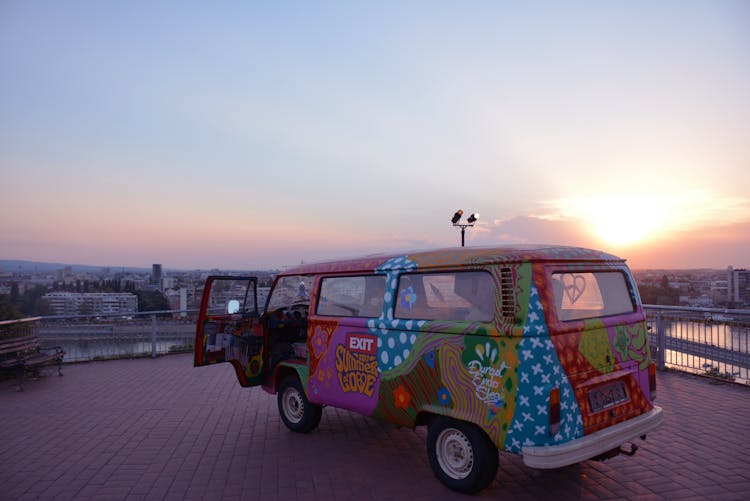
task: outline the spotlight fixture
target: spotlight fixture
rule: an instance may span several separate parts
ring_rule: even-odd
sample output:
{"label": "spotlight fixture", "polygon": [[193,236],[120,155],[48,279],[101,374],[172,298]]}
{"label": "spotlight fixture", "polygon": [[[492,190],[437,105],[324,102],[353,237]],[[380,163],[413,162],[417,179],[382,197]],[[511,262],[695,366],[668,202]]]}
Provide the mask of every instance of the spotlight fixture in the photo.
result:
{"label": "spotlight fixture", "polygon": [[451,220],[453,226],[461,228],[461,246],[464,247],[465,245],[465,229],[468,227],[472,227],[479,218],[479,213],[473,213],[467,218],[466,222],[460,222],[463,212],[460,208],[454,214]]}
{"label": "spotlight fixture", "polygon": [[454,214],[451,220],[453,224],[456,224],[460,219],[463,213],[464,212],[460,209],[459,208]]}

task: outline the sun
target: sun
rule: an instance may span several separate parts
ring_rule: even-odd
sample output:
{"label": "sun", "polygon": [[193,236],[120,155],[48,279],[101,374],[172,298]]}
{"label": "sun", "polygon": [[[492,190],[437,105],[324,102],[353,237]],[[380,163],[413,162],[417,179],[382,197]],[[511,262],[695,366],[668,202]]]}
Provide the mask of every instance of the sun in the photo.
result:
{"label": "sun", "polygon": [[634,245],[647,239],[652,233],[655,225],[648,220],[645,214],[637,215],[634,211],[624,210],[617,208],[608,208],[590,216],[590,222],[591,228],[596,236],[605,242],[611,245],[620,247]]}
{"label": "sun", "polygon": [[626,247],[640,244],[661,234],[669,229],[664,205],[650,197],[635,195],[613,195],[582,198],[565,200],[565,212],[585,222],[593,236],[613,247]]}
{"label": "sun", "polygon": [[586,235],[610,248],[648,247],[670,239],[679,238],[682,234],[708,226],[712,227],[737,221],[746,221],[750,213],[745,199],[717,195],[708,190],[700,190],[674,187],[670,192],[646,192],[638,190],[633,191],[568,197],[556,199],[543,203],[549,214],[545,214],[546,219],[558,219],[581,224]]}

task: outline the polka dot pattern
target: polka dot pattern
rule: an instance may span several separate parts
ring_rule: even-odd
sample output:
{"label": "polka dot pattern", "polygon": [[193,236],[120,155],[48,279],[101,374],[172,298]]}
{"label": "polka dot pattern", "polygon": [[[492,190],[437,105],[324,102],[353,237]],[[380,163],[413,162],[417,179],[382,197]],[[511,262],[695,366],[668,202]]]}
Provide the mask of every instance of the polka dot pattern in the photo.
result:
{"label": "polka dot pattern", "polygon": [[377,336],[378,362],[378,371],[387,371],[399,366],[408,358],[417,339],[418,334],[409,330],[420,330],[425,323],[424,321],[412,321],[398,320],[386,322],[381,319],[377,320],[372,319],[368,323],[368,332]]}
{"label": "polka dot pattern", "polygon": [[411,320],[398,320],[393,318],[393,304],[398,284],[398,277],[400,273],[417,269],[417,264],[406,256],[401,256],[388,260],[375,270],[386,274],[386,288],[384,309],[379,319],[368,321],[368,329],[370,333],[377,336],[378,360],[378,368],[380,372],[390,370],[402,364],[408,357],[417,339],[417,334],[409,331],[420,330],[424,323]]}

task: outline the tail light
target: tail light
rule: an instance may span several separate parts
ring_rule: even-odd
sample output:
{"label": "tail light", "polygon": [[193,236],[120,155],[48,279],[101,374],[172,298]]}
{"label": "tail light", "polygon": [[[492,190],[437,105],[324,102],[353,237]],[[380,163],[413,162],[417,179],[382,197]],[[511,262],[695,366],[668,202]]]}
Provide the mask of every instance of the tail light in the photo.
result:
{"label": "tail light", "polygon": [[560,430],[560,392],[559,388],[550,389],[549,400],[549,422],[550,420],[549,431],[550,435],[554,436],[558,434]]}
{"label": "tail light", "polygon": [[656,367],[655,363],[651,363],[648,368],[650,396],[652,401],[656,399]]}

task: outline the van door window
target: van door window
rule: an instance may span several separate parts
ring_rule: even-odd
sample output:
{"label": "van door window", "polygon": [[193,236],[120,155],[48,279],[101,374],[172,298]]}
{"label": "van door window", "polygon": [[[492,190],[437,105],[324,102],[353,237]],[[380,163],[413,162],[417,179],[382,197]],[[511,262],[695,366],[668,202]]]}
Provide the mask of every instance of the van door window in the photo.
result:
{"label": "van door window", "polygon": [[491,274],[478,270],[477,272],[445,272],[425,274],[405,274],[400,277],[395,312],[396,318],[413,319],[475,321],[491,322],[493,318],[495,298],[495,290]]}
{"label": "van door window", "polygon": [[322,280],[320,296],[316,311],[318,315],[364,317],[379,317],[383,311],[385,287],[386,280],[385,276],[371,276],[329,277]]}
{"label": "van door window", "polygon": [[567,321],[629,313],[635,311],[635,305],[624,274],[616,271],[607,272],[576,272],[552,273],[552,283],[556,304],[558,318],[563,321]]}
{"label": "van door window", "polygon": [[306,346],[308,311],[313,280],[311,276],[297,275],[299,276],[285,276],[278,279],[273,288],[263,317],[266,323],[268,339],[268,348],[269,370],[273,369],[280,361],[295,358],[306,359]]}

